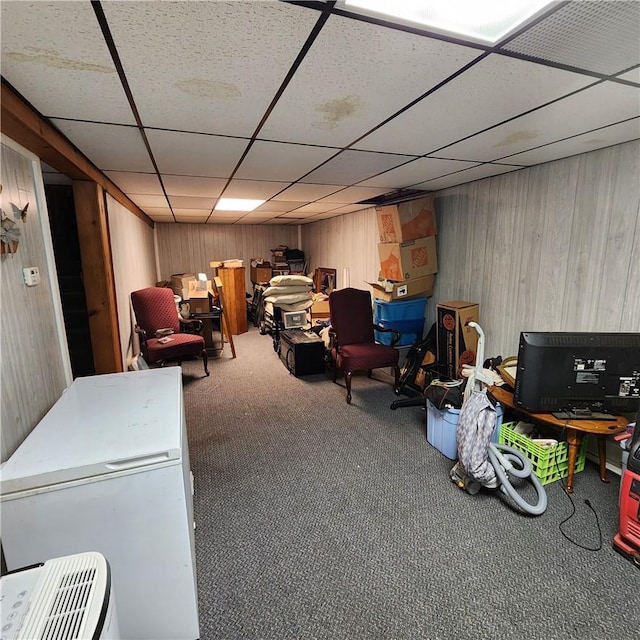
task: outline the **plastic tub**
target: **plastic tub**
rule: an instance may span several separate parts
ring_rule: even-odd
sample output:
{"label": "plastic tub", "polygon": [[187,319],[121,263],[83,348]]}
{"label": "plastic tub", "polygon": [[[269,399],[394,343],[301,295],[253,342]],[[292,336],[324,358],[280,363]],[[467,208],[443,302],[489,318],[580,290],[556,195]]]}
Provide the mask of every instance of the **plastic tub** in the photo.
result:
{"label": "plastic tub", "polygon": [[[422,339],[424,330],[426,298],[422,297],[408,300],[396,301],[389,301],[375,300],[374,309],[374,323],[384,328],[390,328],[399,331],[401,335],[399,341],[393,346],[402,346],[411,345]],[[375,331],[375,340],[382,344],[390,345],[395,334]]]}
{"label": "plastic tub", "polygon": [[[447,457],[455,461],[458,457],[457,450],[456,433],[460,409],[438,409],[429,401],[427,401],[427,441]],[[498,403],[496,407],[496,424],[491,441],[497,444],[503,419],[504,411],[502,405]]]}

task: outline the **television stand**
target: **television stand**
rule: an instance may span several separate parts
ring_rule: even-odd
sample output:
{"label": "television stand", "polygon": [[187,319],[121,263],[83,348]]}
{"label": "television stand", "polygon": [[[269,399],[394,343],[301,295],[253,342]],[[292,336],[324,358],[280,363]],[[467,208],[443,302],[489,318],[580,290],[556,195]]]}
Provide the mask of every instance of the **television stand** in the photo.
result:
{"label": "television stand", "polygon": [[552,412],[552,416],[559,420],[587,420],[610,421],[615,421],[617,417],[608,413],[598,412],[594,412],[590,410],[585,410],[576,409],[557,412]]}

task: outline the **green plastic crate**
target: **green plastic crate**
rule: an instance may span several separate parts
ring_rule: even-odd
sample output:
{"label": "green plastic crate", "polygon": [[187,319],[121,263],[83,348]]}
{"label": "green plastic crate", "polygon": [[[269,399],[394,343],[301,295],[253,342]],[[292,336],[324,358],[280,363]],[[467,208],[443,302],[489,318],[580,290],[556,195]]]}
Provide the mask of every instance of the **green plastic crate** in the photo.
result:
{"label": "green plastic crate", "polygon": [[[544,447],[537,444],[527,437],[514,431],[516,422],[508,422],[501,425],[499,442],[517,449],[526,455],[532,464],[532,469],[543,485],[551,483],[568,476],[568,456],[569,446],[567,442],[559,442],[555,447]],[[583,471],[585,466],[587,446],[587,437],[585,436],[582,441],[575,465],[575,472]]]}

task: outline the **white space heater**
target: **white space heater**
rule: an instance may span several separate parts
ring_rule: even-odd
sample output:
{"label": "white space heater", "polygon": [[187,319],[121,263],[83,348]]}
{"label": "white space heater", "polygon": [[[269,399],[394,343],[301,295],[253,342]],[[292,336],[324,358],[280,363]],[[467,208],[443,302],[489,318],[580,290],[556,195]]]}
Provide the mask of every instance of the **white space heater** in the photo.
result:
{"label": "white space heater", "polygon": [[120,639],[116,611],[111,586],[110,568],[104,556],[96,552],[87,552],[48,560],[43,564],[11,572],[0,579],[0,638],[10,640],[116,640]]}

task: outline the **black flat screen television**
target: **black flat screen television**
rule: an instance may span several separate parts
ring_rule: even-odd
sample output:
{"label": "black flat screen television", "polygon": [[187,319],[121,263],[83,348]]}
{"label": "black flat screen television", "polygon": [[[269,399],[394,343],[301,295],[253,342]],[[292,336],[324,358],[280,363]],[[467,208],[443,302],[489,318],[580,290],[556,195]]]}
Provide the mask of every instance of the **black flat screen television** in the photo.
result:
{"label": "black flat screen television", "polygon": [[520,337],[514,395],[514,404],[531,412],[545,412],[557,414],[559,418],[602,418],[609,414],[625,414],[637,411],[640,405],[640,333],[558,332],[521,332]]}

